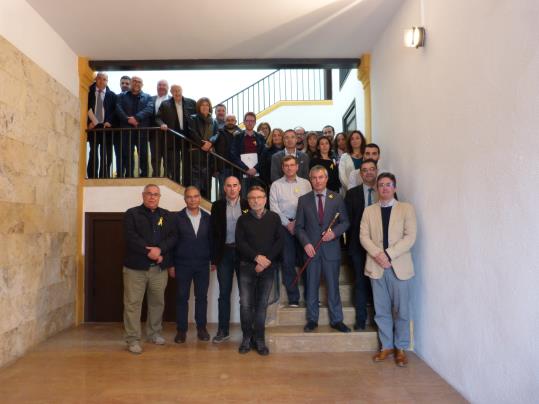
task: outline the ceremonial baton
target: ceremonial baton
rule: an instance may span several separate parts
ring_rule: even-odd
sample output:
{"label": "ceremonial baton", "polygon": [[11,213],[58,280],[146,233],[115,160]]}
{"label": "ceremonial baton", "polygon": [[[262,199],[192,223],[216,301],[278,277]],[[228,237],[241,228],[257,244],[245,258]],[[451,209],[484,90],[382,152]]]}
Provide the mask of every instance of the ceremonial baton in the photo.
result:
{"label": "ceremonial baton", "polygon": [[[329,224],[327,228],[322,234],[322,236],[318,242],[315,247],[315,253],[317,252],[320,247],[322,242],[323,236],[329,231],[331,231],[331,229],[340,215],[340,214],[341,213],[337,212],[332,220]],[[302,274],[310,263],[314,257],[315,256],[311,257],[308,257],[307,261],[305,263],[299,271],[292,285],[293,286],[295,286],[299,280]]]}

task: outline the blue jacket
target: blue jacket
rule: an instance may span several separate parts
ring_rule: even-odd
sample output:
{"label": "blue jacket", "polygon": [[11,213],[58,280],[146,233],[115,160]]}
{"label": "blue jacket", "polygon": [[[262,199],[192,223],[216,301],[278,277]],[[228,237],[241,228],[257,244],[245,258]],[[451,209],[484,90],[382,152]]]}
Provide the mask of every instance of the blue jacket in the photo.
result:
{"label": "blue jacket", "polygon": [[199,228],[197,234],[195,234],[192,224],[186,212],[188,208],[185,208],[176,214],[176,224],[175,228],[177,240],[174,252],[174,261],[176,269],[179,267],[189,265],[198,265],[207,263],[209,267],[213,247],[212,242],[210,222],[210,215],[201,209],[200,212],[201,216]]}
{"label": "blue jacket", "polygon": [[135,96],[130,90],[117,96],[116,113],[119,119],[120,128],[128,128],[132,127],[127,121],[129,116],[134,116],[137,120],[139,124],[138,127],[150,127],[154,112],[154,104],[150,95],[142,92]]}
{"label": "blue jacket", "polygon": [[[231,161],[237,165],[245,170],[249,169],[241,160],[241,154],[244,154],[244,145],[245,129],[235,134],[231,146],[230,155]],[[254,135],[257,146],[258,164],[254,167],[259,174],[260,172],[260,166],[266,149],[265,144],[265,138],[260,134],[254,131]]]}

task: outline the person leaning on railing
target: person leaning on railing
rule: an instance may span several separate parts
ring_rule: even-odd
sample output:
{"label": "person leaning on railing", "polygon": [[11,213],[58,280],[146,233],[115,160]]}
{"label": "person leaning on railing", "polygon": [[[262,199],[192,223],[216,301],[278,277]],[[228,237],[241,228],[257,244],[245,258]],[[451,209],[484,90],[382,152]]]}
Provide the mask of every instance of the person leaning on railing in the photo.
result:
{"label": "person leaning on railing", "polygon": [[[213,161],[209,159],[207,153],[218,139],[218,124],[211,114],[212,108],[211,101],[205,97],[201,97],[196,104],[196,114],[191,116],[190,131],[190,137],[198,147],[194,145],[190,148],[191,156],[191,174],[190,185],[194,185],[199,188],[202,196],[208,199],[211,193],[211,177]],[[189,181],[188,178],[183,181]]]}

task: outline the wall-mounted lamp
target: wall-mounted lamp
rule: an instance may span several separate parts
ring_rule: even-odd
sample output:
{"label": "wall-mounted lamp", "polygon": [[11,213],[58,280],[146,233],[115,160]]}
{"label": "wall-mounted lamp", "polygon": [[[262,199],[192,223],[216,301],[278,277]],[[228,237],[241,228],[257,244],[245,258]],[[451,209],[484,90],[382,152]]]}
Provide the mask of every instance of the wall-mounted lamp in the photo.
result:
{"label": "wall-mounted lamp", "polygon": [[423,47],[425,43],[425,36],[426,32],[424,27],[413,27],[410,29],[405,30],[404,35],[404,46],[414,48]]}

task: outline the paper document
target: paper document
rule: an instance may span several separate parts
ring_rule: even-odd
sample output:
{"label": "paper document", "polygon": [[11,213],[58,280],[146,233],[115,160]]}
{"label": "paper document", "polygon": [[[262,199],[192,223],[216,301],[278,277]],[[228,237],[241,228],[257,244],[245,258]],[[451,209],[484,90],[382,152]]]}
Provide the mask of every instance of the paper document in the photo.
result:
{"label": "paper document", "polygon": [[256,166],[258,162],[258,157],[257,153],[244,153],[246,154],[241,154],[241,161],[250,169]]}

